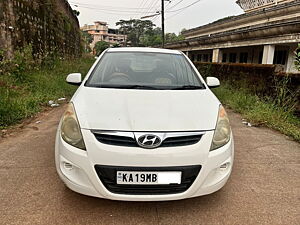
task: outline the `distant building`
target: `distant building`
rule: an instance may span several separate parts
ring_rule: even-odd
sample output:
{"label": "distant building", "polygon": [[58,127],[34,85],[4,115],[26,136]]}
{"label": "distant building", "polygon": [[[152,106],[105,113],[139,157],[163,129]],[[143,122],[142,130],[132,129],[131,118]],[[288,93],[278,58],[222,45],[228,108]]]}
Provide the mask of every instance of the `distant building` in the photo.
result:
{"label": "distant building", "polygon": [[184,32],[185,40],[166,45],[167,48],[178,49],[184,51],[193,61],[208,62],[252,63],[265,64],[276,64],[281,71],[292,73],[298,73],[294,66],[294,53],[300,40],[300,0],[238,0],[237,3],[246,13],[236,16],[228,17],[209,24],[191,29]]}
{"label": "distant building", "polygon": [[120,32],[116,29],[113,29],[109,28],[107,23],[106,22],[96,21],[94,25],[87,25],[87,24],[82,27],[81,28],[82,31],[87,32],[93,36],[93,42],[92,42],[90,47],[93,49],[96,43],[100,41],[104,41],[110,43],[111,45],[118,44],[122,46],[124,46],[125,45],[127,36],[119,33]]}

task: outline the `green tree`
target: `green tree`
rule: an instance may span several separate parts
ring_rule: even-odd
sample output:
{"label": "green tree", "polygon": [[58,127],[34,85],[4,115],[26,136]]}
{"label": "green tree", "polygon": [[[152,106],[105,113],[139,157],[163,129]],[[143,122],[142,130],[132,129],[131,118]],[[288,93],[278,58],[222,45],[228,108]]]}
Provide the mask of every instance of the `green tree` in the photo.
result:
{"label": "green tree", "polygon": [[118,43],[116,43],[111,46],[114,48],[120,47],[122,46]]}
{"label": "green tree", "polygon": [[123,33],[127,35],[127,39],[130,43],[131,41],[131,46],[142,46],[142,44],[141,42],[144,36],[150,33],[154,29],[155,25],[152,21],[148,20],[144,20],[133,19],[129,20],[121,20],[115,24],[120,27],[119,29],[121,33]]}
{"label": "green tree", "polygon": [[148,31],[142,36],[141,41],[141,45],[144,46],[160,46],[162,43],[162,33],[161,28],[158,27],[150,31]]}
{"label": "green tree", "polygon": [[82,37],[84,41],[88,44],[91,44],[93,40],[93,36],[87,32],[85,31],[81,31]]}
{"label": "green tree", "polygon": [[166,41],[166,43],[170,43],[180,41],[185,39],[184,35],[182,33],[186,31],[186,29],[182,29],[180,33],[179,31],[179,35],[177,35],[174,33],[168,33],[165,35]]}
{"label": "green tree", "polygon": [[177,41],[177,35],[174,33],[166,33],[165,35],[165,39],[166,43],[174,42]]}
{"label": "green tree", "polygon": [[108,42],[102,41],[100,41],[96,43],[94,48],[96,52],[97,57],[98,56],[106,49],[110,47],[110,44]]}
{"label": "green tree", "polygon": [[91,52],[90,44],[91,44],[93,40],[93,36],[87,32],[85,31],[81,31],[81,35],[84,49],[85,52],[87,53]]}
{"label": "green tree", "polygon": [[179,41],[182,40],[186,39],[184,38],[186,37],[182,34],[188,30],[185,28],[183,28],[179,33],[178,37]]}

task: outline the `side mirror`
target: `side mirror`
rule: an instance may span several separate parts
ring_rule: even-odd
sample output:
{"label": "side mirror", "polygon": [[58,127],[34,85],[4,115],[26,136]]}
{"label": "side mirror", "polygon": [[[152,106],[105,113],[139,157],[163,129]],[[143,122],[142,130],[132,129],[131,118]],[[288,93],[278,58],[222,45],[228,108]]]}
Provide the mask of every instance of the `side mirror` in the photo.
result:
{"label": "side mirror", "polygon": [[208,77],[206,78],[206,82],[208,86],[208,87],[213,88],[219,87],[220,86],[220,82],[218,78],[214,77]]}
{"label": "side mirror", "polygon": [[73,74],[69,74],[66,79],[67,83],[74,85],[75,85],[79,86],[82,82],[82,78],[80,73],[71,73]]}

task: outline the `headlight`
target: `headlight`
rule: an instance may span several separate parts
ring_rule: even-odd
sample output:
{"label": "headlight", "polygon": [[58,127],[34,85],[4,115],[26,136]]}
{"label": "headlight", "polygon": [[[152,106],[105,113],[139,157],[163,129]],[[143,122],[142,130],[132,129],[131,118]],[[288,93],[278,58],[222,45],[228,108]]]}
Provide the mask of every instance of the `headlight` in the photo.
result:
{"label": "headlight", "polygon": [[210,151],[212,151],[223,146],[229,142],[231,133],[231,130],[228,117],[226,112],[223,106],[221,105],[220,105],[217,123],[213,138],[213,139]]}
{"label": "headlight", "polygon": [[78,121],[74,108],[73,104],[69,102],[67,109],[64,114],[62,119],[61,130],[61,135],[64,141],[73,146],[79,148],[83,150],[86,150],[82,135]]}

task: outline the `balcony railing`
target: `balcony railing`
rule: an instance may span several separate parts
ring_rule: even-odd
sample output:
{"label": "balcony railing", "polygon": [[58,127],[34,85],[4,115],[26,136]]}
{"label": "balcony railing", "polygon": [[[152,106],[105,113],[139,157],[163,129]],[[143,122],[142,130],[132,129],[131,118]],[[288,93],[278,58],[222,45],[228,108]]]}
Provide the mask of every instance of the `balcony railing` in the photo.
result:
{"label": "balcony railing", "polygon": [[237,2],[236,2],[245,12],[250,11],[257,9],[263,8],[269,6],[278,4],[279,2],[283,2],[288,0],[237,0]]}

